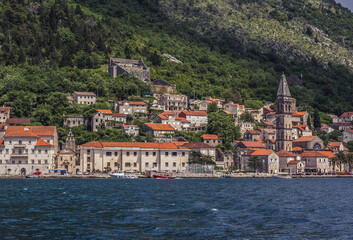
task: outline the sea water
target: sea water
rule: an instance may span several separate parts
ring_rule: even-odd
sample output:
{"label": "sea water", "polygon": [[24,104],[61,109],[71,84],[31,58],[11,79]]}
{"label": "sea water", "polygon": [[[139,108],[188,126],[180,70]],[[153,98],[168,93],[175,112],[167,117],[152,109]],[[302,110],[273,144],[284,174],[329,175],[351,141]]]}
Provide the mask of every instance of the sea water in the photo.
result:
{"label": "sea water", "polygon": [[168,180],[140,179],[0,179],[0,239],[353,239],[353,178],[345,179],[268,179],[190,179]]}

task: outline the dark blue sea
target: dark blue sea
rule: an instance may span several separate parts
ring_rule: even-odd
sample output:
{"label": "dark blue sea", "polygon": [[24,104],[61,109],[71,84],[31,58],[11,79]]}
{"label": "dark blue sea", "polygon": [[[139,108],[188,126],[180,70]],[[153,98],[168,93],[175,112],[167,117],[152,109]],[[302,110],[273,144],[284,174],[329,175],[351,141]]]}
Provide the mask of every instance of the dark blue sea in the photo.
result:
{"label": "dark blue sea", "polygon": [[107,179],[0,179],[0,239],[353,239],[353,178],[351,179],[191,179],[169,180],[139,179],[129,180]]}

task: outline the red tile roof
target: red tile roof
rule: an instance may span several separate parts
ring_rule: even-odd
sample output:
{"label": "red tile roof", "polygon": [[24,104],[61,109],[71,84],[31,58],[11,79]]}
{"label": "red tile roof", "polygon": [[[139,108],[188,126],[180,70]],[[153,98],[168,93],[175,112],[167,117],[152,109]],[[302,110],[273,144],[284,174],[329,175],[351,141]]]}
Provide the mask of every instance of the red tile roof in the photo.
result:
{"label": "red tile roof", "polygon": [[249,133],[253,135],[259,135],[260,133],[260,131],[254,130],[248,130]]}
{"label": "red tile roof", "polygon": [[0,146],[4,146],[4,139],[3,139],[1,140],[0,141]]}
{"label": "red tile roof", "polygon": [[313,140],[316,136],[303,136],[295,140],[292,141],[294,142],[308,142]]}
{"label": "red tile roof", "polygon": [[353,112],[345,112],[339,117],[349,117],[353,115]]}
{"label": "red tile roof", "polygon": [[353,130],[345,130],[347,131],[353,134]]}
{"label": "red tile roof", "polygon": [[318,151],[303,151],[305,152],[301,153],[301,155],[303,158],[308,157],[326,157],[328,156]]}
{"label": "red tile roof", "polygon": [[328,157],[329,158],[333,158],[336,156],[330,151],[320,151],[318,152]]}
{"label": "red tile roof", "polygon": [[7,114],[7,112],[8,114],[11,108],[7,107],[1,107],[0,110],[1,113],[2,111]]}
{"label": "red tile roof", "polygon": [[332,147],[330,148],[336,147],[340,147],[342,143],[343,142],[329,142],[328,145],[328,147]]}
{"label": "red tile roof", "polygon": [[295,147],[291,149],[293,150],[291,151],[302,151],[304,149],[300,147]]}
{"label": "red tile roof", "polygon": [[171,142],[178,146],[181,146],[187,143],[190,143],[186,141],[182,142],[174,141],[175,142]]}
{"label": "red tile roof", "polygon": [[270,155],[273,151],[274,150],[266,149],[261,149],[257,150],[255,150],[249,154],[251,155],[249,156],[266,156]]}
{"label": "red tile roof", "polygon": [[[196,116],[208,116],[207,112],[203,111],[184,111],[180,113],[184,113],[185,115]],[[180,114],[179,115],[180,117]]]}
{"label": "red tile roof", "polygon": [[112,115],[112,111],[111,110],[101,109],[96,109],[96,111],[101,113],[105,115]]}
{"label": "red tile roof", "polygon": [[294,112],[293,111],[292,116],[296,117],[303,116],[308,112],[305,111],[301,111],[303,112]]}
{"label": "red tile roof", "polygon": [[8,126],[6,131],[5,133],[5,137],[27,137],[46,136],[54,136],[54,135],[56,131],[56,127],[54,126]]}
{"label": "red tile roof", "polygon": [[277,154],[281,157],[296,157],[296,155],[284,150],[280,150],[282,151],[278,151]]}
{"label": "red tile roof", "polygon": [[101,148],[103,147],[101,143],[102,142],[96,141],[93,141],[80,145],[82,147],[88,147]]}
{"label": "red tile roof", "polygon": [[131,106],[132,105],[148,105],[144,102],[129,102]]}
{"label": "red tile roof", "polygon": [[146,123],[144,124],[153,130],[158,131],[175,131],[175,128],[173,127],[169,124],[152,123]]}
{"label": "red tile roof", "polygon": [[295,165],[301,162],[302,161],[297,160],[294,160],[290,161],[286,164],[295,164]]}
{"label": "red tile roof", "polygon": [[137,125],[124,125],[124,128],[129,128],[130,126],[134,126],[134,128],[139,129],[139,126]]}
{"label": "red tile roof", "polygon": [[55,146],[39,138],[37,140],[36,146]]}
{"label": "red tile roof", "polygon": [[214,134],[205,134],[200,137],[203,138],[205,140],[219,140],[223,139]]}
{"label": "red tile roof", "polygon": [[19,124],[30,123],[30,119],[28,118],[9,118],[6,120],[6,124]]}
{"label": "red tile roof", "polygon": [[245,147],[246,148],[266,148],[266,146],[260,142],[256,141],[241,141],[241,142]]}

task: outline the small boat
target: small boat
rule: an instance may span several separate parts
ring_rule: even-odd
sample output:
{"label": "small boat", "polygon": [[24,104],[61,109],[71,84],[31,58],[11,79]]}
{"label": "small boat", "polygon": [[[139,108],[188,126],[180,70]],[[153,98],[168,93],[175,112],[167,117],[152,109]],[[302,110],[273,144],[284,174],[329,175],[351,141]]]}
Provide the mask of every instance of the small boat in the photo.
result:
{"label": "small boat", "polygon": [[272,176],[275,178],[290,179],[292,179],[292,176],[288,175],[280,175],[278,176]]}
{"label": "small boat", "polygon": [[131,172],[128,172],[118,171],[116,172],[115,172],[111,174],[110,175],[111,178],[128,179],[134,179],[138,178],[135,173]]}
{"label": "small boat", "polygon": [[153,173],[152,177],[156,179],[174,179],[176,178],[175,174],[167,172],[156,172],[158,171],[154,172]]}

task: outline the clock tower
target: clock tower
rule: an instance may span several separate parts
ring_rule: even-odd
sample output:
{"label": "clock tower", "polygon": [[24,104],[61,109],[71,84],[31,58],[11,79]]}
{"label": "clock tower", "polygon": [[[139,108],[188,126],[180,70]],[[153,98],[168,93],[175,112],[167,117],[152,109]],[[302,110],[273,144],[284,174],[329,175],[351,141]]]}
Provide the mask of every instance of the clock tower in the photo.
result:
{"label": "clock tower", "polygon": [[281,77],[279,86],[277,94],[276,105],[276,151],[285,150],[291,153],[292,149],[292,110],[293,112],[292,105],[292,98],[290,93],[285,75],[283,74]]}

